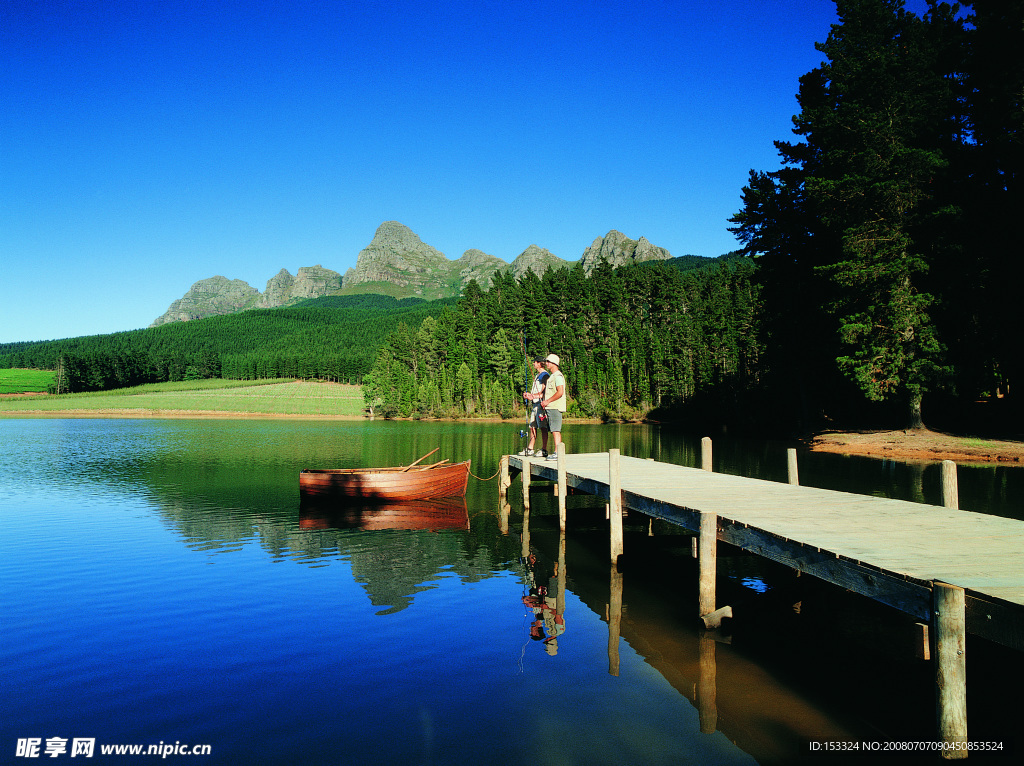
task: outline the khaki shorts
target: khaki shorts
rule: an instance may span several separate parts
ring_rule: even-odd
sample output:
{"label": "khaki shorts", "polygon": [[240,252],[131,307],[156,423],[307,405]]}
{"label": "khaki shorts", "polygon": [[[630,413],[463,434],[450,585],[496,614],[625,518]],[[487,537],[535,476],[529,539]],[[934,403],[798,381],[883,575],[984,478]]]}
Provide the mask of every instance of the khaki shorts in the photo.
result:
{"label": "khaki shorts", "polygon": [[548,409],[546,411],[547,417],[545,421],[542,421],[542,429],[554,432],[561,432],[562,428],[562,411]]}

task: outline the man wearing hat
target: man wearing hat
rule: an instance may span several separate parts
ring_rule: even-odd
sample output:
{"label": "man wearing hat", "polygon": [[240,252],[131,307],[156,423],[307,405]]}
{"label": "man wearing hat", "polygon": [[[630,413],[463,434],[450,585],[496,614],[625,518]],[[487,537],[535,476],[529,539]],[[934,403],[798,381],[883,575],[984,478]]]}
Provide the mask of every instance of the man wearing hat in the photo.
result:
{"label": "man wearing hat", "polygon": [[[560,359],[558,355],[551,353],[545,359],[545,365],[549,373],[545,386],[543,398],[540,403],[547,416],[540,427],[550,430],[554,437],[554,449],[547,454],[547,459],[552,460],[557,459],[558,446],[562,441],[561,433],[563,415],[567,408],[566,381],[560,369]],[[547,441],[545,433],[545,445]]]}
{"label": "man wearing hat", "polygon": [[532,359],[536,374],[530,392],[524,392],[523,397],[529,402],[530,410],[528,422],[530,435],[527,448],[517,454],[527,456],[546,457],[547,439],[547,433],[543,432],[543,449],[535,449],[537,431],[541,426],[540,415],[542,411],[540,401],[543,397],[545,383],[549,375],[543,367],[546,358],[538,356]]}

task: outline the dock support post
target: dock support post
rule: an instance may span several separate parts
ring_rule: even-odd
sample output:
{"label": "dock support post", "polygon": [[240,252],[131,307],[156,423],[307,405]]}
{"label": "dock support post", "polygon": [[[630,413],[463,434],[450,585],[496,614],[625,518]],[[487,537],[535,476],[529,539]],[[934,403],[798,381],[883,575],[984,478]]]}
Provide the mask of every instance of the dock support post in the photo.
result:
{"label": "dock support post", "polygon": [[620,449],[609,449],[609,514],[611,563],[616,566],[619,558],[624,552],[620,463]]}
{"label": "dock support post", "polygon": [[940,740],[944,743],[960,743],[961,749],[942,749],[943,759],[957,759],[967,757],[966,686],[966,667],[965,644],[966,635],[965,592],[963,588],[933,581],[933,615],[935,650],[938,730]]}
{"label": "dock support post", "polygon": [[566,501],[567,487],[565,457],[565,447],[564,443],[560,443],[557,448],[557,481],[558,495],[559,517],[559,526],[560,532],[565,532],[566,528]]}
{"label": "dock support post", "polygon": [[798,467],[797,460],[797,452],[795,448],[789,448],[787,451],[788,477],[788,483],[791,485],[799,485]]}
{"label": "dock support post", "polygon": [[701,466],[703,470],[712,471],[712,441],[710,437],[703,437],[701,441]]}
{"label": "dock support post", "polygon": [[943,506],[947,508],[959,509],[958,492],[957,467],[955,462],[948,460],[944,460],[941,465],[942,471],[942,490]]}
{"label": "dock support post", "polygon": [[530,504],[530,489],[532,474],[532,463],[524,460],[524,467],[521,475],[522,479],[522,490],[524,506],[528,508]]}
{"label": "dock support post", "polygon": [[701,618],[714,612],[716,600],[717,548],[717,538],[718,516],[713,513],[701,513],[699,525],[698,561],[699,575],[699,614]]}
{"label": "dock support post", "polygon": [[503,455],[500,460],[499,469],[499,482],[498,487],[500,499],[504,500],[507,496],[508,489],[511,483],[509,469],[509,455]]}

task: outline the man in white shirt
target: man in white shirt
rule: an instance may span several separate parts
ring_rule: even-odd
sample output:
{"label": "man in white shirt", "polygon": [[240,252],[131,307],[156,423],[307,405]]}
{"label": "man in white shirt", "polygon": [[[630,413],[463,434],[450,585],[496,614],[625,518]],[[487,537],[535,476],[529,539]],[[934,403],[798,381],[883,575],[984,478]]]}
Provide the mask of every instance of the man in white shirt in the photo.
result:
{"label": "man in white shirt", "polygon": [[[560,357],[552,353],[545,358],[545,365],[549,373],[543,396],[540,403],[546,415],[542,422],[541,428],[549,430],[554,435],[554,449],[547,455],[547,459],[553,460],[557,458],[558,445],[562,443],[562,419],[567,407],[567,399],[565,378],[560,369]],[[547,443],[546,434],[543,434],[545,447]]]}

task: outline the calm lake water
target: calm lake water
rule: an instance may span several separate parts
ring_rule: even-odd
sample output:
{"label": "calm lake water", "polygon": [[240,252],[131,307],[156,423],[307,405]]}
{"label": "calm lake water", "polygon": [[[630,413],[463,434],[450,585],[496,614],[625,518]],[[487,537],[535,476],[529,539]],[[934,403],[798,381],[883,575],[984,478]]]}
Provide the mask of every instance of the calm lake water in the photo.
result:
{"label": "calm lake water", "polygon": [[[605,509],[586,496],[569,497],[569,532],[560,540],[551,490],[535,486],[527,525],[517,482],[508,514],[498,503],[496,482],[471,479],[468,497],[431,530],[299,503],[297,475],[301,468],[404,464],[439,446],[438,458],[473,459],[473,472],[484,480],[496,472],[498,456],[524,447],[516,424],[355,422],[258,420],[3,419],[0,433],[0,763],[19,762],[36,739],[42,759],[49,744],[61,761],[94,740],[92,762],[125,760],[100,753],[104,745],[210,746],[197,762],[257,764],[761,764],[813,760],[812,741],[933,740],[933,667],[912,655],[912,621],[895,612],[742,554],[720,558],[721,599],[746,615],[715,641],[696,628],[696,570],[688,536],[632,513],[627,521],[626,564],[618,577],[609,571]],[[1022,674],[1019,654],[971,638],[968,670],[970,739],[1012,740]],[[939,503],[939,470],[889,462],[801,453],[800,473],[803,484]],[[573,453],[619,447],[624,454],[698,466],[700,438],[646,426],[569,425],[565,437]],[[967,509],[1024,519],[1024,468],[960,468],[960,504]],[[715,438],[715,470],[785,481],[787,445]]]}

